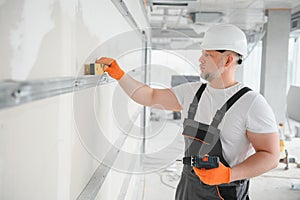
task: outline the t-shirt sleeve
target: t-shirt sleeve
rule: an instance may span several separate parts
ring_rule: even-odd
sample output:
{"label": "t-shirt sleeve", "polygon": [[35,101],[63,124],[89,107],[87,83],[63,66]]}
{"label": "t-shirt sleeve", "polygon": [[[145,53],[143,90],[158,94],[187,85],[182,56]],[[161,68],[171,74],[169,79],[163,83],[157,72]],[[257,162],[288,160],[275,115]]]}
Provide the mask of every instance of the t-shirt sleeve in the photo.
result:
{"label": "t-shirt sleeve", "polygon": [[183,106],[184,102],[184,94],[186,86],[186,84],[182,84],[177,86],[176,86],[172,88],[171,89],[175,95],[180,105]]}
{"label": "t-shirt sleeve", "polygon": [[271,108],[263,96],[259,94],[251,105],[246,117],[246,124],[247,130],[248,130],[254,133],[271,133],[278,132],[278,130],[276,120],[273,112]]}

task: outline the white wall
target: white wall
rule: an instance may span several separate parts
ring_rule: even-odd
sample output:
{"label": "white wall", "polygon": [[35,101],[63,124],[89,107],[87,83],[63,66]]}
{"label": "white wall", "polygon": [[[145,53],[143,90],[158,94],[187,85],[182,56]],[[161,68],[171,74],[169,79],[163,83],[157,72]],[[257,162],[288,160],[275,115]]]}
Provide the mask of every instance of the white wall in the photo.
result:
{"label": "white wall", "polygon": [[[141,108],[130,102],[125,95],[116,99],[125,103],[124,112],[113,109],[118,102],[112,99],[117,85],[113,83],[89,89],[71,94],[67,94],[38,101],[0,111],[0,199],[52,199],[75,199],[85,186],[102,158],[121,132],[113,115],[120,115],[122,119],[132,120],[126,116]],[[140,48],[142,44],[140,37],[135,33],[110,0],[103,0],[2,0],[0,4],[0,58],[2,63],[0,69],[0,80],[8,79],[23,80],[43,79],[51,77],[74,76],[82,75],[82,67],[84,63],[93,62],[97,57],[109,56],[116,57],[126,72],[133,66],[139,68],[141,61],[141,51],[130,53],[132,49]],[[113,170],[109,174],[97,198],[102,199],[116,199],[125,173]],[[137,12],[136,17],[138,24],[142,27],[147,25],[142,12]],[[134,145],[140,141],[128,141],[132,145],[125,144],[127,151],[134,151]],[[128,8],[137,10],[139,3],[128,2]],[[99,126],[104,134],[99,134]],[[104,142],[107,137],[108,142]]]}

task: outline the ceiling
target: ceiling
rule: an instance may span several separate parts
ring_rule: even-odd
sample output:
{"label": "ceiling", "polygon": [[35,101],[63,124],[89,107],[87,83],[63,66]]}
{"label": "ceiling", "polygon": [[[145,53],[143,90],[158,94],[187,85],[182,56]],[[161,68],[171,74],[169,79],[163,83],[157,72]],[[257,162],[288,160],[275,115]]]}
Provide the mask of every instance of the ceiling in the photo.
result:
{"label": "ceiling", "polygon": [[212,25],[218,23],[231,23],[236,25],[239,27],[246,33],[249,45],[249,51],[260,41],[264,34],[263,26],[267,21],[266,10],[271,9],[291,9],[292,13],[300,11],[300,0],[144,0],[148,12],[150,24],[153,29],[152,34],[152,47],[159,49],[199,49],[205,31]]}

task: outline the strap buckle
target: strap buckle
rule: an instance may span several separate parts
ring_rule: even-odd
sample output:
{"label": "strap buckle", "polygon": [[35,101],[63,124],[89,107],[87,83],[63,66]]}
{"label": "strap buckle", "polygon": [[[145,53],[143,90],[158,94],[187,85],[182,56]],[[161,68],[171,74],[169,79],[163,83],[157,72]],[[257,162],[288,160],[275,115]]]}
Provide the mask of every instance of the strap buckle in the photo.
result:
{"label": "strap buckle", "polygon": [[197,165],[198,157],[199,156],[192,155],[191,158],[191,166],[193,167]]}

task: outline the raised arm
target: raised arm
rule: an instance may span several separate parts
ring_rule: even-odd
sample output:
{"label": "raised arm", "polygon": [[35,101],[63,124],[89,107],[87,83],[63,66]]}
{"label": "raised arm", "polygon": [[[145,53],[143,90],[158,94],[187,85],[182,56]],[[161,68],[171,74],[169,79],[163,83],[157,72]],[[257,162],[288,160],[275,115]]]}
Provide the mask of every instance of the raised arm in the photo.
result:
{"label": "raised arm", "polygon": [[128,96],[136,102],[143,105],[157,108],[161,109],[178,111],[182,109],[175,95],[171,89],[155,89],[150,87],[143,83],[137,81],[124,72],[119,66],[117,62],[113,58],[103,58],[98,59],[96,63],[107,65],[104,67],[104,71],[108,72],[109,75],[117,80],[122,88]]}

